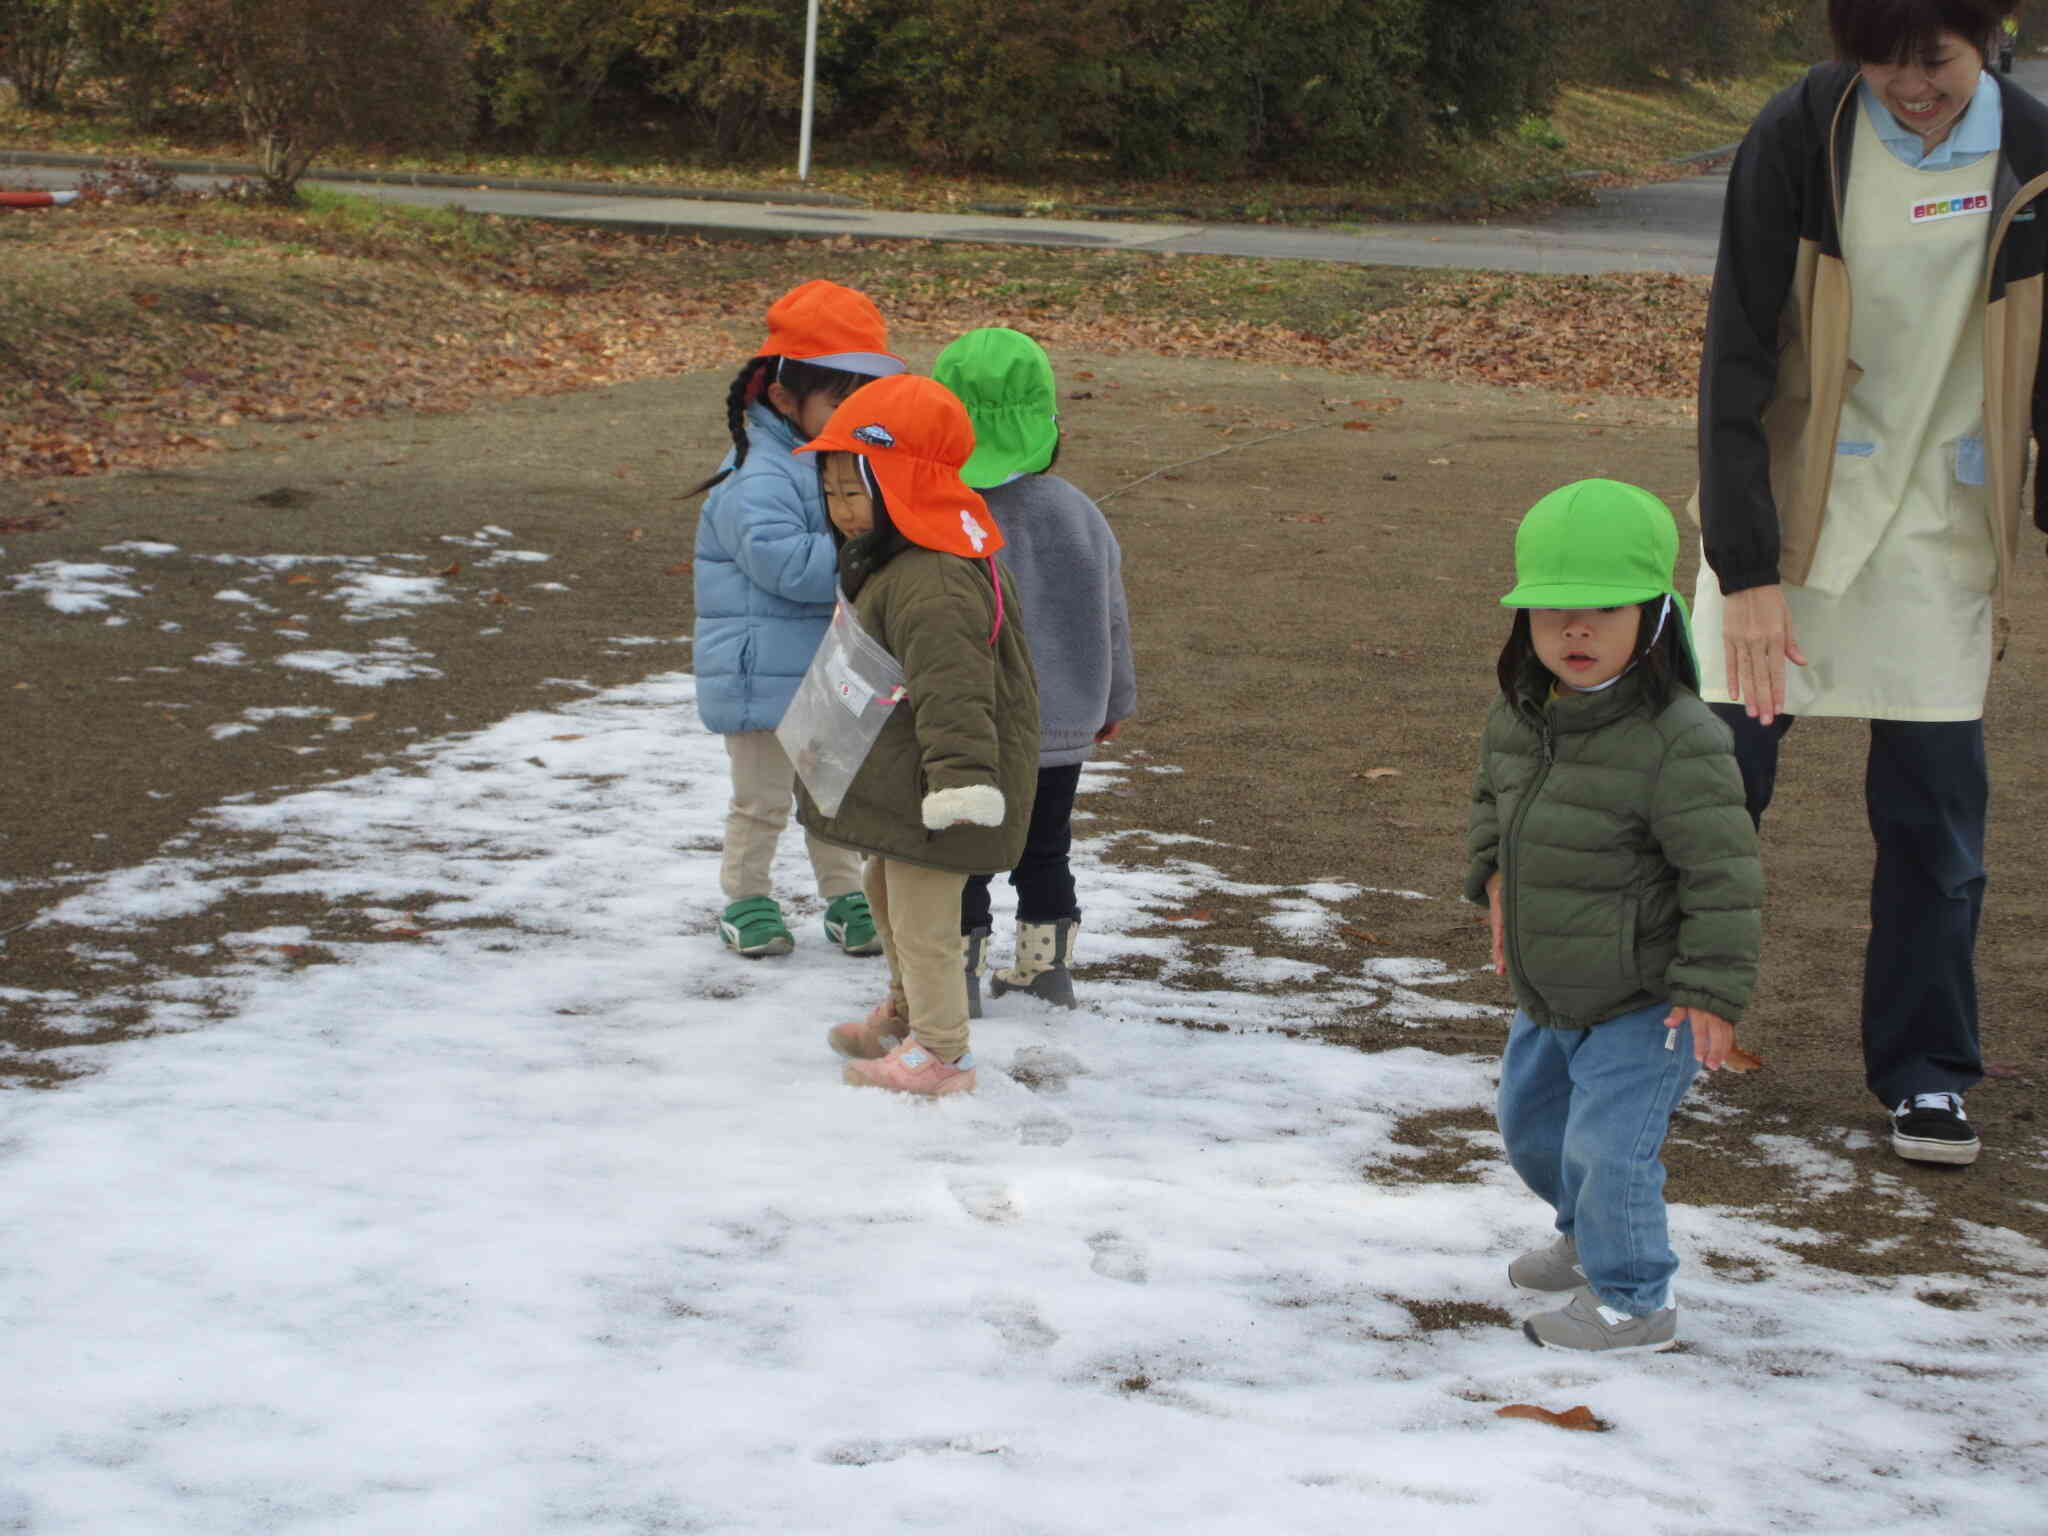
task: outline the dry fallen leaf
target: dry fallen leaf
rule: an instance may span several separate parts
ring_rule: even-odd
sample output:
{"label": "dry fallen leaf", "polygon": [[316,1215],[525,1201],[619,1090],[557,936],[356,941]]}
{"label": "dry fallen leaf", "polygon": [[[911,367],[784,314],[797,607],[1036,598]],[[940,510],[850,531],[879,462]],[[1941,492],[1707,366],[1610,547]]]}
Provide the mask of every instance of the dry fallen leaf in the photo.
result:
{"label": "dry fallen leaf", "polygon": [[672,576],[683,575],[691,573],[693,569],[693,561],[682,561],[667,567],[664,574]]}
{"label": "dry fallen leaf", "polygon": [[578,733],[552,735],[549,739],[555,741],[575,741],[584,739],[582,734]]}
{"label": "dry fallen leaf", "polygon": [[1351,431],[1368,431],[1373,430],[1375,424],[1362,420],[1347,420],[1342,425],[1344,430]]}
{"label": "dry fallen leaf", "polygon": [[1578,1405],[1558,1413],[1532,1404],[1516,1403],[1504,1406],[1495,1411],[1498,1417],[1529,1419],[1563,1429],[1590,1432],[1604,1432],[1612,1427],[1592,1413],[1588,1406]]}
{"label": "dry fallen leaf", "polygon": [[1369,931],[1349,926],[1344,926],[1339,929],[1345,935],[1364,942],[1376,945],[1380,942],[1376,934]]}
{"label": "dry fallen leaf", "polygon": [[1369,780],[1374,780],[1400,776],[1401,771],[1390,767],[1377,767],[1365,771],[1363,777]]}

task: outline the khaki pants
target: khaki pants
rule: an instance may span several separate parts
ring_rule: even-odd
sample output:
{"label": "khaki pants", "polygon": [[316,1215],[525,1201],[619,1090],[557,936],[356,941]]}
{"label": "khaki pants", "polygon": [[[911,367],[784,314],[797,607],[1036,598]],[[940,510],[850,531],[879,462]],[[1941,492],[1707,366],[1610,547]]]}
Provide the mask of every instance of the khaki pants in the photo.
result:
{"label": "khaki pants", "polygon": [[889,971],[890,1000],[896,1017],[905,1020],[918,1043],[946,1062],[957,1062],[969,1046],[966,980],[959,922],[965,875],[869,855],[864,868],[863,883]]}
{"label": "khaki pants", "polygon": [[[772,896],[771,869],[779,838],[790,817],[795,789],[795,769],[773,731],[731,733],[723,736],[730,760],[733,792],[725,828],[720,884],[728,904],[753,897]],[[861,888],[861,854],[806,835],[806,845],[821,895],[828,903]]]}

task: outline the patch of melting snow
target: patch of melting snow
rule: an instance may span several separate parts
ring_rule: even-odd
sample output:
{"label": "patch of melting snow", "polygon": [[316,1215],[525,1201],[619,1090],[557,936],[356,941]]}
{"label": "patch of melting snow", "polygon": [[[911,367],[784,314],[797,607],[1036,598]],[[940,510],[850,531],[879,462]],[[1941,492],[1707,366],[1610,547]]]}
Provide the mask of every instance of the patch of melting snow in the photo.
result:
{"label": "patch of melting snow", "polygon": [[425,654],[415,650],[409,640],[398,637],[376,641],[370,654],[329,649],[287,652],[275,659],[278,666],[324,674],[335,682],[356,687],[372,687],[419,678],[439,678],[445,675],[441,670],[426,664]]}
{"label": "patch of melting snow", "polygon": [[[1560,1532],[1887,1530],[1923,1524],[2008,1536],[2039,1531],[2043,1252],[2014,1233],[1967,1232],[2007,1272],[1991,1285],[1938,1277],[1966,1306],[1923,1302],[1928,1276],[1841,1274],[1801,1255],[1812,1234],[1749,1210],[1675,1204],[1683,1352],[1608,1361],[1532,1350],[1512,1323],[1552,1301],[1514,1295],[1502,1269],[1550,1225],[1480,1130],[1445,1135],[1473,1155],[1465,1182],[1417,1182],[1404,1116],[1484,1117],[1494,1064],[1412,1047],[1367,1054],[1297,1037],[1304,1008],[1372,1006],[1418,1028],[1431,986],[1470,975],[1431,961],[1370,957],[1308,996],[1114,978],[1120,963],[1185,964],[1203,930],[1136,935],[1215,890],[1299,902],[1302,890],[1236,882],[1191,861],[1117,867],[1120,836],[1076,840],[1086,910],[1074,1013],[1007,995],[974,1024],[979,1091],[935,1106],[844,1087],[820,1021],[855,1016],[877,995],[882,967],[825,945],[800,838],[785,837],[773,870],[800,944],[785,960],[748,963],[718,946],[719,843],[730,782],[721,742],[696,727],[691,680],[673,673],[416,745],[402,765],[216,807],[184,854],[80,881],[45,917],[110,937],[210,909],[235,927],[212,974],[137,978],[94,999],[21,990],[55,1029],[100,1029],[136,1009],[150,1038],[57,1053],[98,1076],[9,1101],[0,1225],[9,1234],[8,1438],[0,1468],[23,1530],[197,1533],[231,1529],[948,1531],[1049,1530]],[[1613,1432],[1572,1435],[1495,1416],[1510,1403],[1589,1404]],[[1314,987],[1238,947],[1216,970]],[[335,916],[268,924],[263,903]],[[997,964],[1014,931],[999,887]],[[1930,1384],[1900,1362],[1956,1367]],[[1768,1423],[1768,1466],[1743,1453]]]}
{"label": "patch of melting snow", "polygon": [[94,562],[44,561],[11,578],[9,590],[18,595],[40,595],[48,607],[62,614],[80,614],[109,611],[113,600],[142,597],[143,591],[130,583],[134,567]]}

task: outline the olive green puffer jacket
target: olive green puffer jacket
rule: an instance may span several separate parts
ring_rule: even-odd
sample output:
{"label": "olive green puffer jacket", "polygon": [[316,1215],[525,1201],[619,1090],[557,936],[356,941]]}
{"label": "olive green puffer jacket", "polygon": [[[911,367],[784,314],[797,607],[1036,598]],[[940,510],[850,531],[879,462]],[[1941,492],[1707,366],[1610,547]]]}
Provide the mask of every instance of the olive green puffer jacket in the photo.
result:
{"label": "olive green puffer jacket", "polygon": [[[1023,852],[1036,787],[1040,726],[1035,676],[1010,577],[994,560],[975,560],[898,541],[871,573],[858,565],[874,546],[857,541],[841,555],[854,609],[863,628],[903,666],[907,699],[895,707],[833,816],[825,818],[799,782],[798,813],[803,826],[829,842],[921,865],[979,875],[1008,872]],[[960,823],[934,832],[923,821],[923,801],[928,792],[992,785],[1003,795],[1003,819],[997,827]],[[999,628],[992,572],[1001,579],[1003,612]]]}
{"label": "olive green puffer jacket", "polygon": [[1675,687],[1668,705],[1653,713],[1642,672],[1630,672],[1604,693],[1550,695],[1551,674],[1532,662],[1519,679],[1514,701],[1497,700],[1487,720],[1470,813],[1466,897],[1484,906],[1488,877],[1501,870],[1506,957],[1516,1000],[1537,1024],[1580,1029],[1659,1002],[1704,1008],[1732,1022],[1740,1019],[1751,997],[1758,967],[1763,886],[1757,842],[1726,726],[1689,690]]}

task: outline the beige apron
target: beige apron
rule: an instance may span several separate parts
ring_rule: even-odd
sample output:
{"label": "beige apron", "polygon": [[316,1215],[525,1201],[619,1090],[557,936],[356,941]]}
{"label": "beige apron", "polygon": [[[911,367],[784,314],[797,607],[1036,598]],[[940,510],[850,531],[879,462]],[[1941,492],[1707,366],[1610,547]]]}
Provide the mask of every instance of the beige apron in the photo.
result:
{"label": "beige apron", "polygon": [[[1955,170],[1924,171],[1904,165],[1883,145],[1858,102],[1856,136],[1842,222],[1843,255],[1852,286],[1850,355],[1861,370],[1843,405],[1827,511],[1807,583],[1783,588],[1806,667],[1787,665],[1786,713],[1922,722],[1981,718],[1992,653],[1992,596],[1998,575],[1983,440],[1984,270],[1996,153]],[[1705,699],[1728,702],[1722,634],[1724,603],[1712,571],[1701,562],[1693,617]]]}

